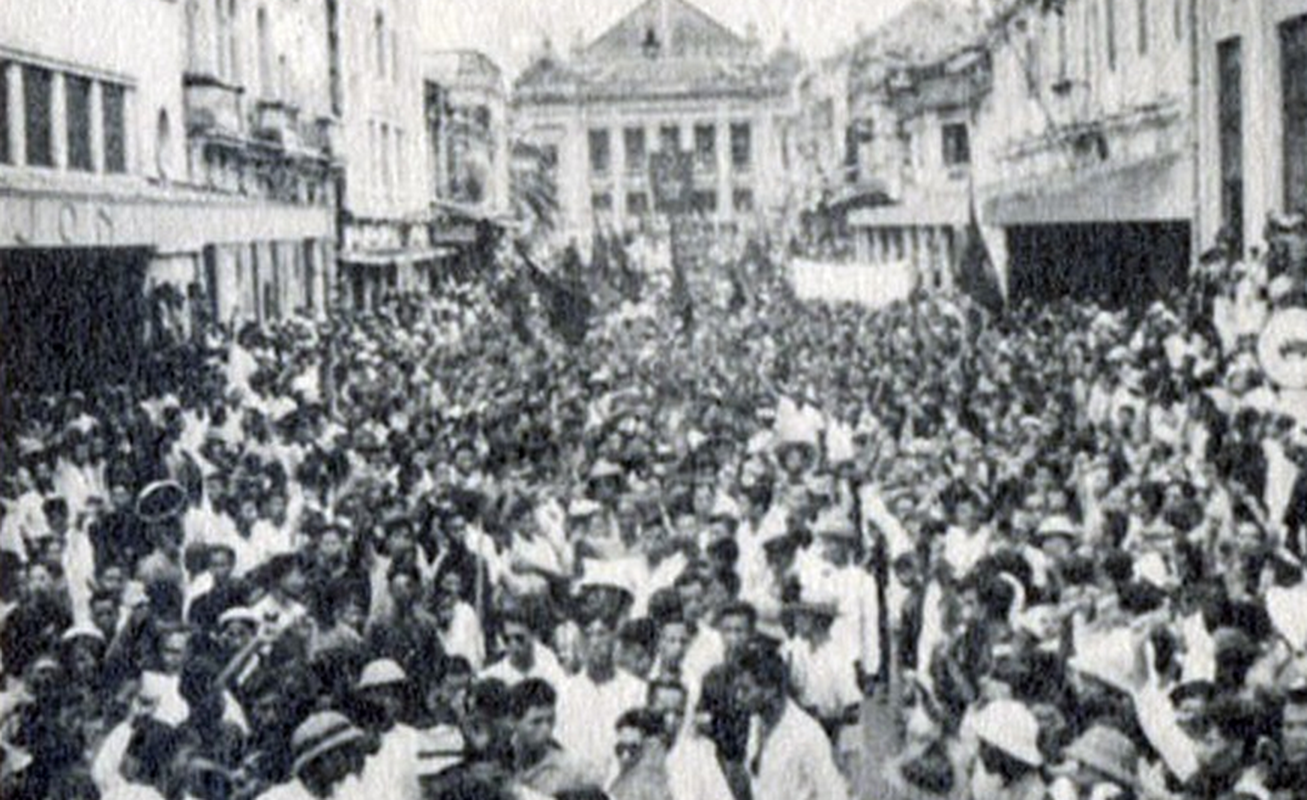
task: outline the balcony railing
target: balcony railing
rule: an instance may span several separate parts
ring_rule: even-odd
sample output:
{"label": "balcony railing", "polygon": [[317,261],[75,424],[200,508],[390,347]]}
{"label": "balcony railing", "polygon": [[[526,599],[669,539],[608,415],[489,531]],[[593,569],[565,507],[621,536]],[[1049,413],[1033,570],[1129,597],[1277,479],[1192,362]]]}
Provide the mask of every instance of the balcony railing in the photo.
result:
{"label": "balcony railing", "polygon": [[231,136],[239,136],[242,130],[241,119],[241,88],[224,83],[211,77],[199,75],[187,75],[184,84],[184,102],[187,130],[193,133],[213,133]]}
{"label": "balcony railing", "polygon": [[297,124],[298,110],[293,106],[280,101],[261,101],[256,104],[254,128],[257,137],[264,140],[277,142],[288,149],[300,146],[300,137]]}

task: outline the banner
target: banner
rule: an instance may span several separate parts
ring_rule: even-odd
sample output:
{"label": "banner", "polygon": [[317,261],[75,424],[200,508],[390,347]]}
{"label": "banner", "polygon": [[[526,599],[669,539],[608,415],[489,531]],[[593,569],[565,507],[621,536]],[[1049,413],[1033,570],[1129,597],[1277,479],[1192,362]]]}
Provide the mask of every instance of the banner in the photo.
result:
{"label": "banner", "polygon": [[872,308],[879,308],[909,297],[916,284],[916,273],[909,261],[890,262],[878,264],[856,263],[827,263],[796,258],[791,264],[790,277],[797,297],[802,300],[814,300],[830,302],[854,302]]}

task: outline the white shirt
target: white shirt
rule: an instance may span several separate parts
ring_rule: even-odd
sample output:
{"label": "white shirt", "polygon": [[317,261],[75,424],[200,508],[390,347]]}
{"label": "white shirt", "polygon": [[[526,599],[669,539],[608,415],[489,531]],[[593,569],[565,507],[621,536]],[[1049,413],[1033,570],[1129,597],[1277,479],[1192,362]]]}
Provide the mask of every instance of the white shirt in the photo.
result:
{"label": "white shirt", "polygon": [[757,718],[752,719],[747,752],[747,764],[757,764],[758,770],[750,769],[753,800],[842,800],[849,796],[846,783],[835,763],[830,742],[821,726],[791,700],[787,699],[780,719],[772,730],[763,738],[761,723]]}
{"label": "white shirt", "polygon": [[355,796],[365,798],[385,798],[396,800],[421,800],[422,794],[417,770],[420,752],[424,749],[426,740],[418,730],[400,723],[381,736],[379,751],[367,760],[360,778],[362,786]]}
{"label": "white shirt", "polygon": [[666,765],[673,800],[733,800],[733,796],[718,762],[714,743],[690,729],[681,735],[668,753]]}
{"label": "white shirt", "polygon": [[556,737],[566,751],[582,761],[590,773],[603,777],[613,759],[617,739],[615,726],[620,716],[628,710],[645,706],[647,690],[644,682],[618,668],[613,678],[602,684],[597,684],[584,672],[566,679],[558,690],[558,711]]}
{"label": "white shirt", "polygon": [[528,678],[542,678],[557,690],[568,680],[564,671],[552,651],[533,640],[532,645],[534,654],[533,665],[527,672],[520,672],[506,656],[483,670],[480,676],[482,679],[493,678],[500,680],[511,687]]}

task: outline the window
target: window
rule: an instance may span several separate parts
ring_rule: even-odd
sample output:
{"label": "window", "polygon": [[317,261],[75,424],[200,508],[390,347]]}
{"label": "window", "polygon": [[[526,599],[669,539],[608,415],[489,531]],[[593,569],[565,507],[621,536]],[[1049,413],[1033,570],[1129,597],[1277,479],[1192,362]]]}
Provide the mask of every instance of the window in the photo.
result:
{"label": "window", "polygon": [[68,167],[73,170],[92,171],[94,167],[92,154],[90,104],[91,80],[70,75],[65,78],[66,123]]}
{"label": "window", "polygon": [[694,126],[694,149],[696,166],[702,169],[712,171],[716,169],[716,126],[709,124],[703,124]]}
{"label": "window", "polygon": [[607,174],[610,168],[611,155],[610,150],[609,134],[607,130],[598,129],[589,131],[589,160],[592,174],[600,176]]}
{"label": "window", "polygon": [[648,162],[645,133],[644,128],[628,128],[623,131],[623,145],[626,169],[629,174],[640,174],[645,170]]}
{"label": "window", "polygon": [[643,192],[632,192],[627,194],[626,205],[627,215],[631,217],[642,217],[648,214],[649,210],[649,198],[647,193]]}
{"label": "window", "polygon": [[1042,80],[1042,66],[1041,39],[1040,30],[1042,26],[1037,16],[1036,18],[1031,20],[1030,27],[1025,44],[1025,73],[1028,93],[1032,96],[1038,96]]}
{"label": "window", "polygon": [[747,188],[738,188],[733,190],[732,197],[733,208],[736,213],[750,213],[754,211],[754,195],[752,190]]}
{"label": "window", "polygon": [[752,160],[751,127],[749,123],[733,123],[730,127],[730,139],[732,166],[738,170],[744,171],[750,168]]}
{"label": "window", "polygon": [[228,56],[227,33],[228,29],[227,6],[226,0],[214,0],[214,18],[216,30],[215,43],[215,67],[218,77],[226,78],[228,70]]}
{"label": "window", "polygon": [[612,210],[612,194],[605,192],[592,195],[592,209],[596,212],[608,212]]}
{"label": "window", "polygon": [[256,13],[256,29],[258,52],[258,67],[259,89],[262,99],[270,99],[275,96],[273,66],[273,55],[266,8],[260,6]]}
{"label": "window", "polygon": [[111,173],[123,173],[127,171],[127,158],[125,117],[126,91],[124,87],[112,84],[102,84],[102,107],[104,142],[104,159],[105,171]]}
{"label": "window", "polygon": [[389,50],[391,77],[393,82],[399,83],[399,67],[400,59],[397,32],[393,28],[390,32]]}
{"label": "window", "polygon": [[1307,15],[1280,24],[1281,75],[1283,98],[1283,148],[1285,191],[1285,210],[1296,213],[1307,212]]}
{"label": "window", "polygon": [[1106,32],[1106,43],[1108,63],[1109,69],[1115,70],[1117,53],[1116,46],[1116,0],[1105,0]]}
{"label": "window", "polygon": [[711,190],[700,190],[692,192],[690,200],[692,211],[703,214],[708,214],[715,213],[718,207],[716,192]]}
{"label": "window", "polygon": [[48,70],[32,67],[23,67],[24,104],[26,141],[26,161],[28,165],[49,167],[54,165],[52,122],[51,111],[52,74]]}
{"label": "window", "polygon": [[942,126],[943,158],[945,165],[951,167],[970,164],[969,132],[966,123],[949,123]]}
{"label": "window", "polygon": [[9,64],[0,60],[0,163],[12,163],[11,150],[11,143],[12,139],[10,131],[11,121],[8,116],[9,108],[8,102],[9,88]]}
{"label": "window", "polygon": [[1221,181],[1221,200],[1222,222],[1233,233],[1236,250],[1241,252],[1243,248],[1243,196],[1242,87],[1241,40],[1237,37],[1217,43],[1218,98],[1218,135]]}
{"label": "window", "polygon": [[383,123],[380,127],[380,142],[381,176],[384,191],[387,198],[391,197],[393,193],[390,152],[391,148],[391,133],[389,125]]}
{"label": "window", "polygon": [[377,77],[384,77],[386,73],[386,37],[384,16],[381,12],[377,12],[374,19],[374,47],[375,69]]}
{"label": "window", "polygon": [[1149,5],[1148,0],[1138,0],[1137,17],[1138,52],[1142,55],[1147,55],[1149,46]]}
{"label": "window", "polygon": [[[405,163],[404,154],[404,145],[405,133],[403,129],[396,127],[393,131],[393,136],[394,154],[392,162],[393,168],[393,182],[396,186],[396,190],[402,194],[403,190],[400,185],[402,178],[403,163]],[[479,196],[472,199],[479,201]]]}
{"label": "window", "polygon": [[484,135],[489,135],[491,128],[491,112],[489,107],[482,105],[475,108],[473,114],[473,119],[478,133]]}
{"label": "window", "polygon": [[1173,0],[1173,32],[1177,42],[1183,41],[1184,36],[1184,19],[1186,11],[1186,0]]}
{"label": "window", "polygon": [[166,181],[170,176],[172,157],[172,134],[169,116],[165,109],[160,109],[156,123],[156,132],[155,151],[157,176]]}
{"label": "window", "polygon": [[665,125],[660,128],[659,135],[660,151],[666,153],[674,153],[680,151],[680,130],[678,126],[672,125]]}
{"label": "window", "polygon": [[1057,15],[1057,50],[1058,54],[1057,73],[1057,81],[1062,82],[1069,80],[1069,59],[1070,61],[1068,34],[1068,24],[1065,10]]}

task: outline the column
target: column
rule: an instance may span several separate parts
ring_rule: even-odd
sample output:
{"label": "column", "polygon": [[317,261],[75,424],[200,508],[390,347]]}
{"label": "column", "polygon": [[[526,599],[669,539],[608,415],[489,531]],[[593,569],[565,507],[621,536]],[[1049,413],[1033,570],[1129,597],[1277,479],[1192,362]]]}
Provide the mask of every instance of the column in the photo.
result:
{"label": "column", "polygon": [[613,198],[613,207],[612,220],[614,228],[618,231],[624,230],[626,223],[626,159],[624,129],[620,124],[609,128],[611,171],[613,176],[612,190]]}
{"label": "column", "polygon": [[59,71],[52,71],[51,76],[50,119],[51,125],[51,143],[52,157],[54,168],[58,170],[63,170],[67,168],[68,158],[67,135],[67,115],[65,85],[65,74]]}
{"label": "column", "polygon": [[10,163],[16,166],[26,164],[26,131],[25,108],[23,101],[23,74],[21,66],[15,62],[10,62],[3,67],[7,70],[8,97],[6,98],[8,120],[10,127]]}
{"label": "column", "polygon": [[853,236],[855,247],[855,257],[858,262],[865,264],[870,260],[871,244],[871,233],[870,229],[860,228],[855,228]]}
{"label": "column", "polygon": [[730,157],[730,120],[720,115],[715,126],[717,167],[716,188],[719,218],[730,206],[733,180],[733,168]]}
{"label": "column", "polygon": [[188,0],[186,12],[189,27],[187,39],[187,60],[188,70],[193,73],[210,75],[216,73],[216,59],[218,44],[215,37],[216,29],[215,8],[214,3],[207,0]]}
{"label": "column", "polygon": [[943,284],[945,289],[950,292],[954,289],[955,277],[958,266],[956,247],[956,238],[954,228],[950,227],[941,228],[943,259]]}
{"label": "column", "polygon": [[99,174],[104,172],[105,159],[103,117],[103,102],[102,85],[100,81],[92,81],[90,86],[89,103],[90,128],[89,132],[93,172]]}
{"label": "column", "polygon": [[920,228],[914,226],[905,230],[907,237],[906,245],[909,260],[918,279],[919,283],[924,284],[926,277],[924,273],[922,255],[922,240]]}
{"label": "column", "polygon": [[873,227],[868,229],[868,234],[870,242],[870,260],[873,264],[878,265],[883,264],[885,260],[885,246],[882,232],[880,228]]}

